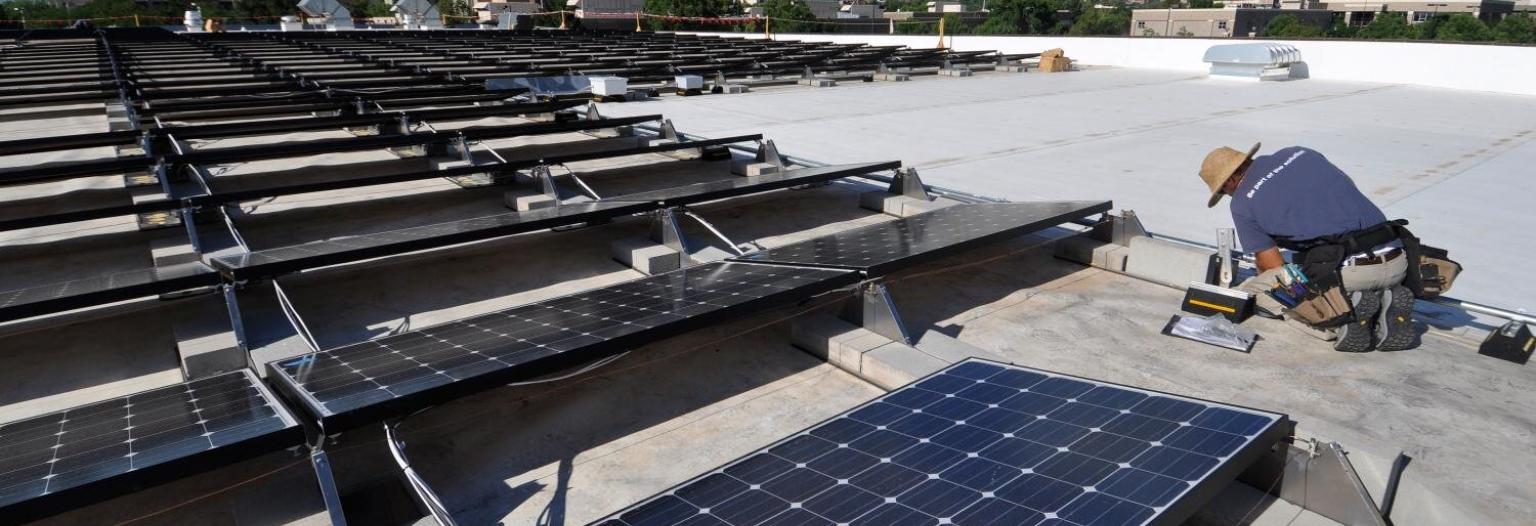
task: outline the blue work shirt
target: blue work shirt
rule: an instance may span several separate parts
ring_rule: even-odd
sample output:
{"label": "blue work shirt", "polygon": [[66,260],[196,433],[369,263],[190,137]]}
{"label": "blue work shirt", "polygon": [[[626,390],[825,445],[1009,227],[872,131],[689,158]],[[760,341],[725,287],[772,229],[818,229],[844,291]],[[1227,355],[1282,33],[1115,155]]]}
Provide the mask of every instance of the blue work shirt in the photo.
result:
{"label": "blue work shirt", "polygon": [[1275,237],[1284,237],[1300,241],[1361,230],[1387,221],[1383,212],[1361,193],[1349,177],[1317,151],[1302,147],[1292,146],[1255,158],[1234,194],[1230,208],[1239,242],[1246,252],[1255,253],[1276,246]]}

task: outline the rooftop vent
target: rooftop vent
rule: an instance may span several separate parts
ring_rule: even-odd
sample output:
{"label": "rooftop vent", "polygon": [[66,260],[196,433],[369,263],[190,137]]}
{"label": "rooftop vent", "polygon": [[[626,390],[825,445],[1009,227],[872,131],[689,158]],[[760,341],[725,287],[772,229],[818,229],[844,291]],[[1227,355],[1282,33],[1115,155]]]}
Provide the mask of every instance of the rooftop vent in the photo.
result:
{"label": "rooftop vent", "polygon": [[297,7],[309,16],[321,18],[327,30],[334,31],[338,29],[353,29],[354,27],[349,10],[337,0],[302,0],[297,3]]}
{"label": "rooftop vent", "polygon": [[1209,74],[1211,78],[1223,78],[1249,80],[1275,80],[1306,77],[1305,64],[1298,49],[1291,45],[1267,43],[1251,43],[1247,44],[1219,45],[1208,48],[1203,60],[1211,64]]}

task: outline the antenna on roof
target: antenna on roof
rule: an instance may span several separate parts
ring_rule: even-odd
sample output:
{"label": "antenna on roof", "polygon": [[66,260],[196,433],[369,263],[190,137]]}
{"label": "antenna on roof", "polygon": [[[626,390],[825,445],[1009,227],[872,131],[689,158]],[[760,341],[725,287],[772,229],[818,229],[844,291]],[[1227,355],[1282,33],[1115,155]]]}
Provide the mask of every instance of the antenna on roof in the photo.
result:
{"label": "antenna on roof", "polygon": [[398,14],[405,29],[443,29],[443,21],[436,5],[429,0],[396,0],[390,10]]}
{"label": "antenna on roof", "polygon": [[297,7],[309,16],[322,18],[327,30],[334,31],[338,29],[350,29],[354,28],[349,10],[337,0],[301,0],[297,3]]}

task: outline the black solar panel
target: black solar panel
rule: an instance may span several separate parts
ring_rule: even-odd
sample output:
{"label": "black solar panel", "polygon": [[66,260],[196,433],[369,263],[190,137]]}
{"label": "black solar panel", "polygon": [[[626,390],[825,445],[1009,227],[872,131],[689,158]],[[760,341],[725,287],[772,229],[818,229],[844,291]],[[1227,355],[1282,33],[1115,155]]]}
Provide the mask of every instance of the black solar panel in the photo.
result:
{"label": "black solar panel", "polygon": [[593,202],[559,206],[522,212],[515,212],[362,235],[344,237],[217,258],[212,261],[214,266],[237,280],[275,275],[305,269],[457,244],[595,220],[622,216],[655,208],[645,203],[613,202]]}
{"label": "black solar panel", "polygon": [[570,204],[524,212],[515,212],[370,234],[338,238],[217,258],[211,263],[221,271],[236,279],[248,279],[414,251],[440,247],[589,221],[612,218],[655,209],[729,197],[830,180],[897,167],[899,162],[838,165],[790,171],[784,174],[689,185],[623,196],[597,202]]}
{"label": "black solar panel", "polygon": [[846,177],[899,168],[901,163],[897,161],[850,164],[789,170],[776,174],[752,177],[741,177],[635,193],[612,197],[611,200],[634,201],[654,201],[669,206],[677,206],[814,183],[829,181]]}
{"label": "black solar panel", "polygon": [[0,321],[22,318],[191,288],[218,284],[220,280],[213,270],[199,262],[189,263],[122,272],[4,292],[0,292]]}
{"label": "black solar panel", "polygon": [[1286,427],[1286,416],[981,360],[971,359],[895,391],[598,522],[602,526],[652,526],[722,524],[733,526],[782,525],[1050,525],[1071,526],[1178,524],[1279,440]]}
{"label": "black solar panel", "polygon": [[303,432],[290,414],[270,395],[250,370],[242,370],[73,408],[64,411],[0,425],[0,522],[22,521],[63,511],[152,484],[194,473],[204,467],[231,462],[303,443]]}
{"label": "black solar panel", "polygon": [[759,311],[776,304],[803,299],[856,282],[857,274],[841,270],[802,268],[719,262],[661,274],[633,281],[460,320],[420,330],[276,362],[269,365],[280,387],[298,399],[330,432],[509,382],[552,372],[584,360],[618,352],[741,314]]}
{"label": "black solar panel", "polygon": [[841,232],[742,256],[732,260],[817,266],[861,270],[875,277],[900,268],[943,257],[960,250],[984,243],[1025,234],[1108,210],[1112,205],[1108,202],[1072,201],[955,205],[893,221]]}

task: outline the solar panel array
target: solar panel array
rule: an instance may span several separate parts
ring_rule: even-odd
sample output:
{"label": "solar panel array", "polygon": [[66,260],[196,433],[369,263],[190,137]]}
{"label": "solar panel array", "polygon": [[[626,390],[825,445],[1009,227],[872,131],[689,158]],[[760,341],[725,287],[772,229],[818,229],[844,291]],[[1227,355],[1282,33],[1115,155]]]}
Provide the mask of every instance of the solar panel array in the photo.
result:
{"label": "solar panel array", "polygon": [[[50,73],[53,85],[29,89],[20,86],[0,94],[0,107],[116,99],[119,87],[106,51],[114,53],[119,72],[130,77],[135,100],[182,112],[188,99],[279,94],[286,100],[323,110],[356,96],[386,104],[399,93],[366,93],[375,88],[435,89],[456,87],[459,96],[471,95],[487,79],[552,76],[574,74],[626,76],[639,83],[666,80],[677,74],[722,75],[732,78],[769,74],[799,74],[807,67],[818,73],[873,71],[880,65],[895,67],[935,67],[944,64],[991,64],[1001,59],[1033,58],[1038,53],[1002,55],[993,52],[754,39],[649,32],[436,30],[432,31],[235,32],[177,35],[159,28],[105,28],[109,49],[94,43],[47,40],[47,36],[69,36],[68,32],[37,32],[29,37],[27,47],[8,51],[0,60],[0,84]],[[244,100],[240,107],[260,112],[263,105]],[[193,112],[222,109],[229,100]],[[79,32],[78,37],[95,38],[95,33]],[[265,111],[292,111],[268,106]]]}
{"label": "solar panel array", "polygon": [[176,291],[189,288],[216,285],[221,280],[211,268],[198,262],[192,262],[161,267],[113,273],[15,290],[0,292],[0,321],[24,318],[38,313],[53,312],[142,296]]}
{"label": "solar panel array", "polygon": [[0,425],[0,517],[26,518],[53,509],[68,509],[75,498],[87,501],[104,498],[131,488],[136,480],[153,480],[159,468],[185,470],[200,457],[218,456],[225,460],[249,457],[302,443],[302,433],[294,419],[249,370],[242,370],[76,407],[71,409]]}
{"label": "solar panel array", "polygon": [[946,256],[958,250],[1002,238],[1013,237],[1109,210],[1110,202],[1040,202],[955,205],[893,221],[845,231],[733,258],[738,261],[804,265],[861,270],[872,275],[885,274],[895,269]]}
{"label": "solar panel array", "polygon": [[216,258],[212,261],[216,267],[236,279],[246,279],[412,251],[432,248],[590,221],[603,220],[656,209],[830,180],[899,167],[899,162],[849,164],[797,169],[773,175],[696,184],[613,197],[603,201],[566,204],[554,207],[480,217],[268,249]]}
{"label": "solar panel array", "polygon": [[597,522],[600,526],[939,525],[1096,526],[1180,523],[1212,489],[1223,485],[1279,439],[1286,416],[998,363],[973,359],[952,366]]}
{"label": "solar panel array", "polygon": [[459,320],[428,328],[301,356],[268,365],[279,384],[330,430],[337,430],[384,415],[404,411],[470,392],[537,375],[697,328],[738,313],[754,312],[784,301],[795,301],[853,283],[858,277],[847,271],[719,262],[678,270],[607,287]]}

